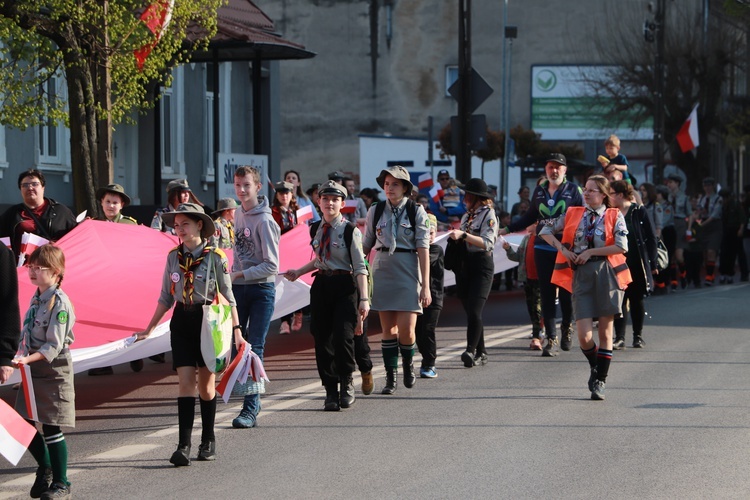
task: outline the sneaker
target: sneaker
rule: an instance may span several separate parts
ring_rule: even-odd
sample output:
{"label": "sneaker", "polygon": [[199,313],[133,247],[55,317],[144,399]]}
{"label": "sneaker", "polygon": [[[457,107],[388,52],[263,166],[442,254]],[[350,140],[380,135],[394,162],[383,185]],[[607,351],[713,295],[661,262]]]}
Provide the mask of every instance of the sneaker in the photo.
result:
{"label": "sneaker", "polygon": [[31,488],[30,493],[30,498],[40,498],[42,494],[50,488],[53,478],[53,474],[51,469],[40,467],[38,467],[36,473],[36,478]]}
{"label": "sneaker", "polygon": [[280,327],[279,334],[283,335],[290,334],[290,324],[285,321],[281,321]]}
{"label": "sneaker", "polygon": [[598,367],[594,366],[590,368],[590,376],[588,380],[588,388],[590,392],[593,392],[594,390],[595,383],[597,379],[597,368]]}
{"label": "sneaker", "polygon": [[479,366],[486,365],[488,362],[488,357],[486,353],[477,353],[474,359],[474,365]]}
{"label": "sneaker", "polygon": [[597,379],[594,383],[593,389],[591,392],[591,400],[605,400],[605,382]]}
{"label": "sneaker", "polygon": [[560,348],[564,351],[570,351],[572,344],[572,332],[570,328],[564,330],[561,336]]}
{"label": "sneaker", "polygon": [[624,339],[621,338],[617,339],[613,342],[613,349],[616,350],[624,350],[625,348],[625,343]]}
{"label": "sneaker", "polygon": [[70,486],[65,484],[61,482],[56,482],[51,485],[51,487],[41,495],[41,500],[50,499],[68,499],[72,498],[70,488]]}
{"label": "sneaker", "polygon": [[461,359],[463,363],[466,368],[470,368],[474,366],[474,356],[467,350],[467,351],[462,352]]}
{"label": "sneaker", "polygon": [[215,441],[207,441],[200,444],[197,459],[199,461],[214,461],[216,458],[216,445]]}
{"label": "sneaker", "polygon": [[558,342],[556,337],[551,337],[547,339],[547,342],[542,352],[542,357],[553,357],[558,355]]}
{"label": "sneaker", "polygon": [[429,366],[425,367],[421,367],[420,372],[420,378],[436,378],[437,374],[436,370],[434,366]]}
{"label": "sneaker", "polygon": [[542,349],[542,343],[540,339],[538,338],[533,338],[530,344],[529,348],[530,350],[541,351]]}
{"label": "sneaker", "polygon": [[303,316],[301,311],[294,313],[291,327],[292,331],[296,332],[301,330],[302,328],[303,320]]}
{"label": "sneaker", "polygon": [[169,461],[177,467],[184,466],[189,466],[191,463],[189,456],[190,452],[190,445],[186,445],[182,446],[178,445],[177,450],[174,452]]}
{"label": "sneaker", "polygon": [[362,382],[361,386],[361,390],[364,395],[368,395],[372,393],[374,388],[374,382],[373,377],[371,371],[369,372],[362,372],[361,374]]}
{"label": "sneaker", "polygon": [[639,336],[635,336],[633,342],[633,348],[643,348],[645,345],[645,341]]}
{"label": "sneaker", "polygon": [[239,416],[232,420],[232,426],[235,428],[253,428],[257,425],[255,416],[248,410],[242,409]]}

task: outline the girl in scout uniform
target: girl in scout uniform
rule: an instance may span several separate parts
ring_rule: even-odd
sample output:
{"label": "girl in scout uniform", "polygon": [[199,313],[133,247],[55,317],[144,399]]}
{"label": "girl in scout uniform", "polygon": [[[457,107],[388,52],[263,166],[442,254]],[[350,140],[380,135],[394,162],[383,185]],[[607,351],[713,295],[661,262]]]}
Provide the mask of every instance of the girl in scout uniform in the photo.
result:
{"label": "girl in scout uniform", "polygon": [[[294,191],[294,185],[289,182],[282,181],[275,184],[275,193],[271,209],[273,218],[279,226],[281,234],[288,232],[297,225],[297,218],[296,213],[298,209],[297,201]],[[300,310],[281,318],[279,334],[289,334],[291,330],[298,331],[302,328],[303,312]]]}
{"label": "girl in scout uniform", "polygon": [[[363,245],[366,256],[372,248],[376,252],[372,263],[373,283],[372,309],[378,311],[383,332],[381,343],[383,359],[386,369],[386,384],[382,391],[383,395],[395,393],[399,350],[401,354],[405,387],[412,388],[416,380],[413,363],[416,317],[431,303],[430,280],[429,231],[426,213],[423,208],[407,198],[413,187],[409,174],[401,165],[383,169],[376,180],[386,196],[385,201],[371,207],[367,215]],[[385,206],[379,220],[373,220],[378,206]],[[414,217],[409,216],[410,210]]]}
{"label": "girl in scout uniform", "polygon": [[[632,280],[623,254],[628,251],[626,221],[618,208],[610,208],[610,186],[606,178],[600,175],[593,175],[587,180],[583,194],[585,207],[569,207],[566,213],[549,225],[543,227],[538,235],[558,250],[552,282],[572,293],[574,310],[580,346],[590,365],[589,389],[593,400],[604,400],[605,383],[612,356],[613,342],[613,320],[615,315],[620,314],[625,289]],[[593,339],[592,326],[594,317],[598,318],[599,348]],[[554,235],[563,232],[562,240],[558,241]]]}
{"label": "girl in scout uniform", "polygon": [[[311,322],[310,328],[315,340],[316,361],[321,380],[326,390],[324,411],[337,411],[351,406],[355,400],[352,374],[355,368],[354,347],[354,335],[362,335],[362,324],[369,312],[367,273],[362,247],[360,231],[355,227],[347,229],[348,222],[339,212],[345,203],[346,189],[334,181],[329,181],[319,187],[320,207],[324,217],[311,242],[316,257],[301,268],[286,271],[284,275],[290,282],[313,270],[318,269],[310,292]],[[351,244],[347,246],[345,231],[351,231]]]}
{"label": "girl in scout uniform", "polygon": [[219,200],[217,208],[212,214],[215,217],[214,221],[216,228],[216,233],[211,243],[218,248],[225,249],[234,247],[234,229],[233,225],[235,212],[238,206],[237,202],[232,198],[223,198]]}
{"label": "girl in scout uniform", "polygon": [[466,368],[486,364],[488,360],[485,345],[482,312],[491,288],[494,272],[493,250],[496,242],[498,225],[491,195],[483,179],[471,178],[464,187],[464,204],[467,210],[462,217],[460,228],[449,231],[449,237],[454,240],[463,240],[466,246],[466,254],[462,269],[456,273],[457,294],[461,301],[467,316],[467,350],[460,356]]}
{"label": "girl in scout uniform", "polygon": [[[68,448],[60,426],[75,427],[75,398],[73,370],[69,346],[75,340],[72,329],[75,322],[74,309],[68,297],[60,288],[65,270],[65,258],[62,250],[50,243],[36,249],[29,258],[28,269],[30,280],[37,288],[23,322],[21,341],[18,354],[14,361],[16,365],[30,365],[37,415],[36,421],[42,423],[42,433],[37,432],[28,448],[38,464],[36,479],[30,491],[31,498],[70,498],[70,484],[67,477]],[[28,412],[25,391],[19,391],[15,406],[16,411],[34,425]]]}
{"label": "girl in scout uniform", "polygon": [[189,203],[179,204],[176,210],[162,215],[164,222],[174,229],[182,243],[168,253],[160,295],[156,309],[146,330],[136,333],[136,341],[143,340],[151,334],[174,303],[175,307],[170,323],[170,338],[174,368],[177,372],[179,380],[178,412],[179,432],[179,444],[169,461],[176,466],[190,466],[191,436],[195,412],[196,372],[202,424],[201,442],[197,457],[199,461],[215,460],[216,450],[214,427],[216,409],[215,376],[206,366],[201,353],[201,328],[203,316],[202,306],[212,302],[218,290],[232,306],[232,320],[237,347],[243,342],[233,294],[226,255],[222,251],[206,244],[215,231],[214,223],[200,206]]}

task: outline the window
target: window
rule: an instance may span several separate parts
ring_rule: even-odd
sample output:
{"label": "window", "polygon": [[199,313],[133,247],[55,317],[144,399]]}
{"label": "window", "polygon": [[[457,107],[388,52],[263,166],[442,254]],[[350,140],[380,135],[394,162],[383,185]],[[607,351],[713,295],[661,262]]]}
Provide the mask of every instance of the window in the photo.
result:
{"label": "window", "polygon": [[205,92],[204,105],[204,121],[205,125],[204,134],[204,147],[206,174],[210,176],[214,174],[214,115],[213,111],[214,101],[214,93],[210,91]]}
{"label": "window", "polygon": [[[49,119],[45,122],[39,125],[37,130],[38,138],[38,143],[39,163],[43,164],[60,165],[63,163],[62,146],[64,142],[64,136],[65,128]],[[62,77],[56,75],[51,77],[45,82],[41,84],[39,90],[40,94],[46,95],[50,107],[54,108],[57,104],[59,99],[62,98],[64,90],[64,81]]]}
{"label": "window", "polygon": [[161,141],[161,164],[163,172],[174,173],[172,158],[173,158],[173,145],[172,134],[173,130],[172,123],[172,88],[164,89],[162,95],[160,102],[160,109],[161,131],[160,135]]}
{"label": "window", "polygon": [[448,90],[458,79],[459,76],[458,67],[457,65],[445,65],[445,97],[451,97],[451,96]]}
{"label": "window", "polygon": [[171,179],[185,175],[184,140],[185,127],[184,122],[184,73],[183,68],[179,67],[173,70],[173,78],[171,87],[161,89],[161,97],[159,107],[160,118],[161,164],[162,174]]}

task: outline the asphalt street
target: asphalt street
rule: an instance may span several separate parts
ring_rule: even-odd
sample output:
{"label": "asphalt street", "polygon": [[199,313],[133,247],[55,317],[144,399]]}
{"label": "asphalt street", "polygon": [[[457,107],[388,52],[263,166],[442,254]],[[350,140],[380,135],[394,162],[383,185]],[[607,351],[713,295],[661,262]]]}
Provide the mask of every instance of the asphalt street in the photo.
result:
{"label": "asphalt street", "polygon": [[[352,408],[336,413],[322,411],[323,391],[316,373],[311,337],[306,331],[281,337],[274,322],[267,344],[266,368],[271,379],[257,429],[235,430],[230,425],[242,402],[237,398],[218,406],[217,427],[218,460],[177,469],[167,462],[177,443],[176,378],[169,366],[147,361],[143,372],[133,374],[127,365],[115,366],[115,375],[100,377],[76,376],[78,427],[65,429],[70,451],[70,477],[74,497],[98,499],[243,498],[281,499],[416,498],[747,498],[750,491],[750,410],[749,330],[750,286],[746,283],[687,291],[647,299],[646,348],[615,351],[603,402],[590,401],[586,385],[589,368],[576,342],[573,349],[550,360],[530,351],[523,291],[493,292],[484,314],[490,361],[486,366],[465,369],[458,358],[464,346],[463,314],[456,299],[448,297],[438,333],[438,379],[419,379],[413,390],[400,386],[393,397],[377,394],[383,382],[377,321],[370,327],[377,388],[371,396],[358,396]],[[36,465],[28,453],[16,468],[5,462],[0,470],[0,498],[27,498]],[[12,403],[16,392],[2,387],[0,397]],[[193,456],[199,443],[200,419],[196,416]]]}

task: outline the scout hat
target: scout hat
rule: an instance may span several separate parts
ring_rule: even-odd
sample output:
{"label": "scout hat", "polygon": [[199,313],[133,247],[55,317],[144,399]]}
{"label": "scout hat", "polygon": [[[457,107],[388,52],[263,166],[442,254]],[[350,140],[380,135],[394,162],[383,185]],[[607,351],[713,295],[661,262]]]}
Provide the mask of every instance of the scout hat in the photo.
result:
{"label": "scout hat", "polygon": [[390,175],[396,179],[403,181],[406,185],[405,197],[407,196],[412,192],[413,184],[410,179],[410,175],[406,169],[399,165],[394,166],[382,170],[380,174],[376,179],[378,184],[381,188],[384,188],[384,182],[386,175]]}
{"label": "scout hat", "polygon": [[559,153],[551,153],[547,159],[548,162],[551,161],[567,167],[566,157],[563,154]]}
{"label": "scout hat", "polygon": [[467,193],[484,198],[492,198],[492,195],[489,191],[487,185],[484,180],[477,178],[472,178],[461,188]]}
{"label": "scout hat", "polygon": [[96,193],[97,200],[101,200],[105,195],[107,193],[113,193],[119,195],[122,199],[123,203],[123,207],[127,207],[131,202],[130,197],[125,193],[124,189],[121,185],[117,184],[110,184],[105,187],[99,188]]}
{"label": "scout hat", "polygon": [[332,180],[330,180],[318,186],[318,196],[329,195],[339,196],[343,198],[347,198],[347,190],[340,184]]}
{"label": "scout hat", "polygon": [[237,202],[232,198],[223,198],[219,200],[217,205],[217,209],[212,212],[212,215],[216,215],[226,210],[235,209],[239,208]]}
{"label": "scout hat", "polygon": [[201,230],[201,238],[208,239],[215,234],[216,228],[213,221],[209,215],[204,212],[201,206],[194,203],[182,203],[174,211],[163,213],[162,218],[163,222],[169,227],[173,227],[175,218],[177,214],[196,216],[204,223]]}
{"label": "scout hat", "polygon": [[276,192],[294,192],[294,185],[291,183],[283,181],[278,181],[280,182],[275,183],[274,187]]}
{"label": "scout hat", "polygon": [[189,187],[187,179],[177,179],[169,182],[166,189],[168,193],[174,190],[187,191],[191,191],[190,187]]}

